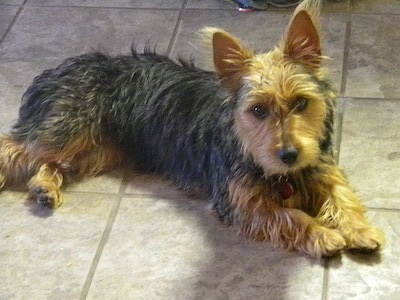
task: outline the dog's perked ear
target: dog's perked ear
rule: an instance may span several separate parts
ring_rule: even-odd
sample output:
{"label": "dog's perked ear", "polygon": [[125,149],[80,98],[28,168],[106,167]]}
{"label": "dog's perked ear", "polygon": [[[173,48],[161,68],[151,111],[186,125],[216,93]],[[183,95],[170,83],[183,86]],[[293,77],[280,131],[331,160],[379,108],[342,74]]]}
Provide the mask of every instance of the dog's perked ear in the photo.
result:
{"label": "dog's perked ear", "polygon": [[289,25],[286,38],[284,42],[284,54],[288,57],[312,69],[317,69],[320,67],[322,58],[321,55],[321,51],[320,38],[311,16],[306,10],[296,11]]}
{"label": "dog's perked ear", "polygon": [[239,87],[240,80],[246,72],[247,60],[251,59],[254,55],[253,51],[243,47],[239,40],[235,38],[223,31],[217,31],[213,33],[212,40],[214,66],[217,73],[221,80],[222,84],[226,86],[231,92],[236,92]]}

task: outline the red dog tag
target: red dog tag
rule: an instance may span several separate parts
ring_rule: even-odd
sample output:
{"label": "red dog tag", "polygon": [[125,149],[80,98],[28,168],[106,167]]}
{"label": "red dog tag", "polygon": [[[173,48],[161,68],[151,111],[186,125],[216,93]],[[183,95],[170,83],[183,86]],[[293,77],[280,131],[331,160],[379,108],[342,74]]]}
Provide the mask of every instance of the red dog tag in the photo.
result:
{"label": "red dog tag", "polygon": [[282,199],[285,200],[291,197],[294,193],[294,189],[292,185],[288,182],[287,181],[285,182],[277,182],[274,186],[274,188]]}

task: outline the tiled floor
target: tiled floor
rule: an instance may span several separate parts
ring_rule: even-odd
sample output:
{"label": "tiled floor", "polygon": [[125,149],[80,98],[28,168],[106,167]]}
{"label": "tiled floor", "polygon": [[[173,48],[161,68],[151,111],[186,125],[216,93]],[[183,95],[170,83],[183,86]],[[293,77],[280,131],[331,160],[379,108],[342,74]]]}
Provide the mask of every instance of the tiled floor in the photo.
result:
{"label": "tiled floor", "polygon": [[[332,57],[333,77],[342,95],[339,113],[338,150],[339,161],[368,207],[371,222],[384,230],[387,240],[386,246],[380,255],[366,256],[346,253],[342,256],[318,262],[298,254],[274,251],[268,243],[251,243],[219,223],[209,212],[206,200],[189,198],[166,181],[145,176],[115,173],[76,184],[67,188],[65,204],[59,210],[51,211],[26,201],[26,194],[19,191],[5,191],[0,194],[0,299],[293,299],[400,299],[400,54],[400,2],[396,0],[349,0],[337,2],[326,0],[322,21],[326,54]],[[278,41],[290,16],[290,10],[271,10],[264,12],[238,13],[233,4],[220,0],[102,0],[0,0],[0,132],[6,132],[16,118],[20,97],[35,75],[45,68],[55,67],[64,58],[96,49],[102,49],[112,54],[127,53],[133,40],[139,49],[147,43],[156,44],[159,51],[173,56],[179,53],[186,57],[200,58],[201,52],[195,45],[195,32],[203,26],[221,26],[257,49],[268,49]]]}

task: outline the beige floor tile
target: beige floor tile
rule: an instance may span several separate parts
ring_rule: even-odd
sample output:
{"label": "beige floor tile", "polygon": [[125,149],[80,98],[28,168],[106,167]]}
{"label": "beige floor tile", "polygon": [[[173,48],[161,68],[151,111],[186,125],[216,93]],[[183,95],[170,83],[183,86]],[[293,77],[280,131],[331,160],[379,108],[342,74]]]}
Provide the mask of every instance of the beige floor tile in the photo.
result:
{"label": "beige floor tile", "polygon": [[0,0],[0,4],[11,5],[19,5],[23,4],[24,0]]}
{"label": "beige floor tile", "polygon": [[88,0],[84,1],[78,0],[31,0],[27,3],[30,5],[35,5],[58,6],[60,5],[65,6],[78,6],[111,7],[116,7],[120,8],[124,7],[129,8],[146,8],[161,9],[165,8],[172,9],[180,9],[182,6],[184,0],[153,0],[149,1],[135,0],[115,0],[111,1],[101,0]]}
{"label": "beige floor tile", "polygon": [[329,299],[335,300],[350,299],[358,299],[362,300],[367,299],[383,299],[394,300],[399,298],[400,290],[400,281],[398,263],[400,255],[400,251],[398,245],[400,241],[400,234],[399,230],[400,224],[400,211],[392,212],[370,212],[369,215],[373,223],[382,228],[386,236],[386,244],[380,255],[366,255],[356,254],[344,256],[342,260],[333,260],[329,272],[330,276],[329,283]]}
{"label": "beige floor tile", "polygon": [[323,5],[322,7],[323,11],[323,13],[328,12],[337,13],[346,12],[350,10],[352,0],[328,0],[326,1],[322,1]]}
{"label": "beige floor tile", "polygon": [[19,84],[30,84],[34,76],[40,74],[42,70],[55,67],[68,57],[85,53],[96,50],[101,50],[111,54],[129,54],[133,41],[140,52],[146,44],[157,45],[158,51],[163,52],[167,50],[179,12],[171,10],[164,11],[111,9],[101,8],[82,8],[70,7],[66,8],[42,7],[30,7],[24,9],[19,18],[0,47],[0,70],[4,77]]}
{"label": "beige floor tile", "polygon": [[346,99],[346,103],[340,152],[340,164],[348,176],[352,184],[365,201],[368,206],[373,207],[400,208],[400,179],[399,175],[400,165],[400,132],[398,129],[400,126],[400,101],[354,100]]}
{"label": "beige floor tile", "polygon": [[400,2],[396,0],[363,0],[361,1],[353,1],[353,11],[358,12],[378,13],[399,14],[400,12]]}
{"label": "beige floor tile", "polygon": [[258,299],[262,298],[269,299],[320,299],[322,290],[323,266],[297,254],[289,254],[278,250],[274,251],[268,243],[250,242],[219,222],[208,211],[206,202],[199,200],[191,200],[183,198],[175,200],[135,197],[125,197],[122,202],[108,242],[105,247],[87,299],[97,299],[106,293],[109,298],[118,299],[241,299],[245,298]]}
{"label": "beige floor tile", "polygon": [[148,174],[133,174],[131,179],[126,188],[125,193],[130,194],[136,194],[152,196],[156,196],[164,198],[172,199],[181,198],[185,195],[184,191],[180,190],[177,186],[170,181],[165,179],[161,177]]}
{"label": "beige floor tile", "polygon": [[3,75],[3,74],[0,70],[0,97],[1,101],[0,118],[0,134],[4,134],[9,132],[12,126],[16,121],[18,119],[18,115],[19,107],[16,103],[20,103],[22,95],[27,87],[23,86],[12,86]]}
{"label": "beige floor tile", "polygon": [[[11,23],[17,13],[18,9],[19,8],[13,7],[1,7],[0,10],[0,39],[2,38],[6,31],[8,27]],[[0,0],[0,4],[2,4],[1,2]]]}
{"label": "beige floor tile", "polygon": [[187,6],[189,8],[195,8],[200,9],[198,8],[205,9],[236,9],[236,5],[233,1],[225,0],[189,0]]}
{"label": "beige floor tile", "polygon": [[115,171],[105,174],[92,178],[86,178],[81,181],[76,182],[66,187],[66,191],[81,192],[105,193],[118,193],[122,182],[122,173],[118,171]]}
{"label": "beige floor tile", "polygon": [[347,83],[345,95],[349,97],[395,98],[399,98],[400,90],[399,80],[400,76],[400,72],[398,67],[393,67],[400,65],[400,57],[397,50],[400,48],[400,15],[353,15],[351,19],[351,37],[347,62]]}
{"label": "beige floor tile", "polygon": [[0,276],[1,280],[0,289],[0,299],[77,299],[80,295],[112,208],[115,199],[111,197],[92,196],[85,194],[74,194],[66,195],[64,205],[55,211],[25,201],[27,194],[12,192],[3,192],[0,196],[0,216],[1,222],[0,229]]}

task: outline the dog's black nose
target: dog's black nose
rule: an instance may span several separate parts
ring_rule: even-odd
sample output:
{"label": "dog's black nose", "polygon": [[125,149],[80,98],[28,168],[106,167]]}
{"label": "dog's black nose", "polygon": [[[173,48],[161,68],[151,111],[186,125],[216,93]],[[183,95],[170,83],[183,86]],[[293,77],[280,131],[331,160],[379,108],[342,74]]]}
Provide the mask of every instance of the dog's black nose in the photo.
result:
{"label": "dog's black nose", "polygon": [[291,148],[286,148],[279,150],[278,155],[282,162],[289,166],[295,163],[298,157],[299,153],[297,149],[293,147],[289,147]]}

